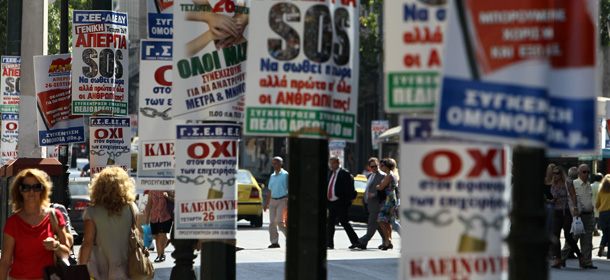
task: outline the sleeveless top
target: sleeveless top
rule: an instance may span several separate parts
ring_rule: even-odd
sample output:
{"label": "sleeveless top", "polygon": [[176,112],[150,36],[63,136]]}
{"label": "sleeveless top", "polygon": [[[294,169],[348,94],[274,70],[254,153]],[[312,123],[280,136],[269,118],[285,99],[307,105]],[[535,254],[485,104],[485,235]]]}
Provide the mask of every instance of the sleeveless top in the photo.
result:
{"label": "sleeveless top", "polygon": [[561,186],[553,185],[551,189],[551,192],[554,198],[556,199],[555,204],[555,210],[570,210],[569,204],[570,198],[568,194],[567,188],[565,185]]}

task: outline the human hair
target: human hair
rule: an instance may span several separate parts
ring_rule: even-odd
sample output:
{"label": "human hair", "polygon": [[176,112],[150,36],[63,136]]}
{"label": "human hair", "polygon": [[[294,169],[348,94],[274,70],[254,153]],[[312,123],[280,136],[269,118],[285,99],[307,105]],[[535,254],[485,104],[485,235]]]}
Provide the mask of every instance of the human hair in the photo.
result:
{"label": "human hair", "polygon": [[111,216],[115,214],[120,216],[123,207],[135,201],[135,186],[125,170],[120,167],[114,166],[105,168],[92,179],[92,182],[89,188],[92,205],[101,205],[109,211],[107,215]]}
{"label": "human hair", "polygon": [[553,173],[553,169],[556,165],[554,163],[550,163],[547,167],[546,172],[546,174],[544,182],[547,186],[548,185],[552,184],[553,176],[552,171]]}
{"label": "human hair", "polygon": [[399,180],[399,176],[398,171],[396,167],[396,161],[392,158],[385,158],[381,160],[380,164],[382,164],[386,166],[396,177],[396,180]]}
{"label": "human hair", "polygon": [[340,158],[338,156],[334,155],[332,156],[331,156],[329,160],[336,161],[336,162],[340,163]]}
{"label": "human hair", "polygon": [[374,157],[372,157],[368,159],[368,163],[370,164],[372,162],[376,163],[377,165],[379,162],[378,158]]}
{"label": "human hair", "polygon": [[571,179],[575,179],[579,176],[578,175],[579,168],[575,167],[571,167],[568,171],[568,175],[567,176]]}
{"label": "human hair", "polygon": [[19,172],[15,178],[10,188],[10,194],[11,198],[10,203],[13,207],[13,211],[17,212],[24,207],[24,199],[20,191],[19,187],[23,182],[25,178],[30,177],[35,178],[43,187],[42,191],[40,191],[41,205],[47,207],[50,203],[49,195],[51,194],[52,187],[52,183],[48,174],[44,171],[37,169],[32,168],[28,169],[25,169]]}
{"label": "human hair", "polygon": [[599,192],[608,193],[610,193],[610,174],[606,175],[605,175],[602,182],[600,187]]}
{"label": "human hair", "polygon": [[604,177],[601,173],[597,173],[593,175],[593,181],[596,182],[601,182]]}
{"label": "human hair", "polygon": [[560,187],[566,186],[565,185],[566,178],[566,174],[562,166],[556,166],[553,168],[553,172],[558,171],[560,172],[560,178],[556,180],[554,176],[552,181],[553,185],[557,185]]}
{"label": "human hair", "polygon": [[279,156],[276,156],[271,159],[277,161],[281,164],[283,163],[283,159]]}

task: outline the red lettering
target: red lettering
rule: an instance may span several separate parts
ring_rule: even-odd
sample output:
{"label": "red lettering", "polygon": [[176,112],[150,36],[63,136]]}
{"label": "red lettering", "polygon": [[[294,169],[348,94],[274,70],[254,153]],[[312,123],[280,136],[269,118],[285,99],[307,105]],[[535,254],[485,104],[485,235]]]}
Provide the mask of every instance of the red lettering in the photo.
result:
{"label": "red lettering", "polygon": [[[422,170],[427,176],[439,179],[444,179],[452,177],[456,175],[461,169],[462,163],[459,156],[453,152],[448,150],[439,150],[426,155],[422,161]],[[436,159],[441,156],[446,157],[449,161],[449,169],[445,173],[441,173],[437,170],[435,165]]]}
{"label": "red lettering", "polygon": [[500,175],[494,166],[493,161],[498,150],[496,149],[492,149],[484,156],[480,150],[469,150],[467,151],[475,162],[475,166],[471,169],[467,177],[479,177],[484,170],[488,170],[490,176],[496,177]]}
{"label": "red lettering", "polygon": [[108,137],[108,131],[105,129],[97,129],[94,134],[97,140],[98,139],[104,139]]}
{"label": "red lettering", "polygon": [[421,260],[412,260],[410,261],[411,271],[411,276],[412,278],[417,277],[421,277],[425,276],[423,273],[423,269],[421,263],[422,263]]}
{"label": "red lettering", "polygon": [[195,159],[202,159],[208,156],[210,151],[209,152],[209,147],[204,143],[194,143],[188,147],[187,152],[188,156]]}
{"label": "red lettering", "polygon": [[172,65],[167,65],[165,66],[159,67],[155,72],[154,77],[156,82],[161,85],[164,86],[172,86],[172,82],[166,80],[165,78],[165,74],[167,71],[172,69]]}

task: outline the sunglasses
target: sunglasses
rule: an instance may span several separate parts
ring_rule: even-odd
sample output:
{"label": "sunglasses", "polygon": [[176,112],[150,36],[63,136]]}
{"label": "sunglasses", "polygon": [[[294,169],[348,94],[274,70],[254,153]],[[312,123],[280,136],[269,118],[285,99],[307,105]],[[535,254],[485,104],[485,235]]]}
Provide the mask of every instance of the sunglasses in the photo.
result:
{"label": "sunglasses", "polygon": [[589,171],[581,171],[581,173],[585,174],[589,174],[591,172]]}
{"label": "sunglasses", "polygon": [[554,172],[551,174],[555,175],[559,175],[562,173],[558,172]]}
{"label": "sunglasses", "polygon": [[379,166],[377,165],[371,165],[370,168],[376,168]]}
{"label": "sunglasses", "polygon": [[30,185],[26,184],[21,184],[19,187],[20,191],[23,192],[30,192],[32,189],[34,192],[38,192],[42,191],[43,187],[43,185],[39,183],[37,184]]}

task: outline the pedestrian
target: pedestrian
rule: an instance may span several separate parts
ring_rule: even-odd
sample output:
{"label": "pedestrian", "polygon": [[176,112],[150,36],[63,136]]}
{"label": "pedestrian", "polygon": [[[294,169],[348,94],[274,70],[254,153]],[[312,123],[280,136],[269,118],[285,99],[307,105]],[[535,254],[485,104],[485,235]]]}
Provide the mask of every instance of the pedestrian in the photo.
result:
{"label": "pedestrian", "polygon": [[545,198],[545,203],[547,212],[546,227],[548,233],[552,235],[552,221],[554,210],[554,203],[552,203],[553,195],[552,197],[551,191],[553,176],[553,168],[557,165],[550,163],[547,167],[543,185],[544,194]]}
{"label": "pedestrian", "polygon": [[565,172],[561,166],[555,166],[552,173],[553,177],[551,191],[553,197],[552,201],[555,205],[555,211],[553,216],[552,231],[555,238],[553,245],[554,247],[553,251],[558,252],[555,257],[555,261],[551,267],[559,269],[562,266],[566,267],[565,259],[560,252],[561,252],[560,236],[563,229],[566,242],[569,244],[571,249],[575,252],[578,257],[581,268],[584,261],[584,258],[570,232],[572,221],[571,208],[575,208],[572,210],[574,217],[578,217],[579,213],[578,213],[576,196],[573,184],[566,182],[566,176]]}
{"label": "pedestrian", "polygon": [[265,213],[269,208],[269,216],[270,222],[268,230],[269,230],[271,244],[267,248],[280,248],[278,240],[279,236],[278,231],[278,226],[286,238],[287,234],[284,217],[287,205],[288,185],[287,187],[288,172],[282,168],[283,160],[281,157],[277,156],[272,159],[272,164],[274,171],[270,176],[268,189],[269,189],[268,199],[265,204],[264,209]]}
{"label": "pedestrian", "polygon": [[[371,172],[367,176],[367,183],[364,195],[363,196],[363,207],[368,214],[367,229],[367,233],[358,239],[358,244],[352,245],[350,249],[360,248],[361,249],[366,249],[368,242],[374,235],[376,231],[378,231],[383,241],[384,237],[383,233],[379,227],[377,220],[378,219],[380,203],[376,186],[380,184],[386,175],[384,172],[379,170],[379,161],[375,156],[368,159],[368,168]],[[379,246],[383,246],[383,242],[382,244]]]}
{"label": "pedestrian", "polygon": [[380,169],[387,174],[386,175],[381,183],[375,187],[381,194],[380,205],[380,211],[378,217],[378,223],[385,237],[384,244],[381,249],[384,250],[393,249],[392,238],[392,223],[394,223],[396,218],[397,202],[396,190],[398,187],[398,178],[396,172],[397,172],[395,159],[390,158],[386,158],[380,161]]}
{"label": "pedestrian", "polygon": [[150,190],[148,199],[144,214],[147,219],[146,222],[150,223],[151,228],[151,232],[155,240],[158,255],[154,262],[163,262],[166,260],[165,249],[169,244],[169,240],[167,235],[170,231],[173,223],[173,219],[171,215],[171,210],[168,206],[168,200],[174,203],[174,195],[172,191]]}
{"label": "pedestrian", "polygon": [[3,229],[4,236],[0,266],[0,279],[42,279],[43,275],[43,268],[47,266],[53,266],[56,257],[67,259],[70,252],[70,244],[68,244],[68,233],[65,229],[66,223],[60,211],[49,207],[49,195],[53,186],[48,175],[43,171],[36,169],[24,169],[18,173],[10,187],[10,202],[15,213],[8,218]]}
{"label": "pedestrian", "polygon": [[576,193],[578,215],[581,219],[585,229],[585,234],[579,237],[580,241],[580,249],[584,257],[584,262],[581,267],[585,269],[596,269],[598,268],[592,264],[592,236],[594,228],[594,217],[591,185],[588,180],[590,172],[589,167],[585,164],[583,164],[578,167],[578,178],[573,181],[574,188]]}
{"label": "pedestrian", "polygon": [[[595,205],[596,208],[599,213],[599,225],[602,231],[602,236],[598,252],[598,257],[602,257],[606,246],[609,246],[610,238],[610,175],[606,175],[603,179],[600,189],[596,198]],[[610,254],[607,254],[607,259],[610,259]]]}
{"label": "pedestrian", "polygon": [[129,279],[128,268],[128,257],[130,229],[135,218],[132,214],[131,208],[132,206],[137,214],[139,211],[135,203],[135,188],[132,180],[123,168],[115,166],[105,168],[93,178],[89,191],[91,199],[91,206],[86,209],[83,215],[85,222],[85,228],[83,242],[79,253],[78,264],[87,264],[91,277],[95,279]]}
{"label": "pedestrian", "polygon": [[[596,199],[601,183],[601,182],[604,176],[601,173],[597,173],[593,175],[593,181],[591,185],[592,195],[592,201],[595,206],[595,204]],[[593,234],[594,236],[598,236],[600,235],[598,230],[599,228],[599,213],[596,207],[594,207],[594,227]]]}
{"label": "pedestrian", "polygon": [[349,238],[352,246],[358,244],[358,237],[349,222],[348,215],[348,210],[353,200],[356,198],[357,194],[354,187],[354,180],[352,175],[347,170],[342,167],[338,156],[331,156],[329,160],[330,169],[328,180],[327,197],[329,201],[328,206],[327,235],[327,249],[334,249],[334,243],[335,223],[337,219],[344,229]]}

